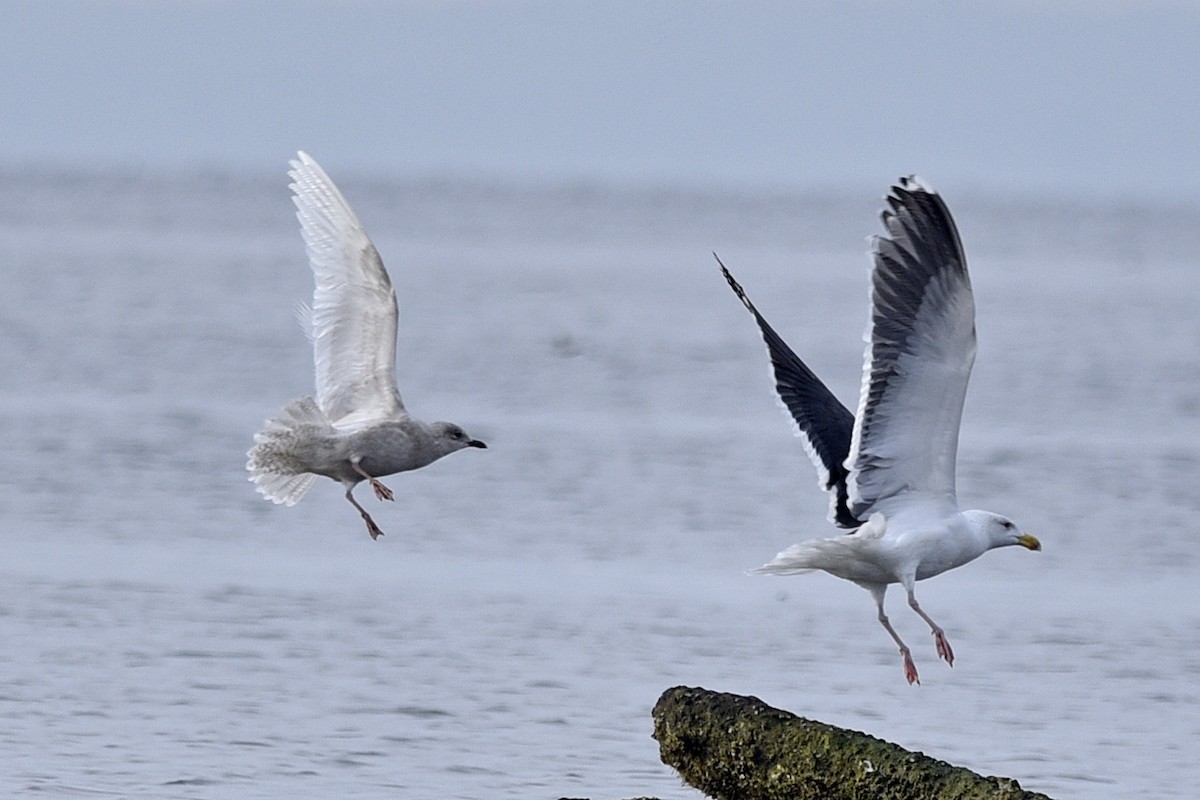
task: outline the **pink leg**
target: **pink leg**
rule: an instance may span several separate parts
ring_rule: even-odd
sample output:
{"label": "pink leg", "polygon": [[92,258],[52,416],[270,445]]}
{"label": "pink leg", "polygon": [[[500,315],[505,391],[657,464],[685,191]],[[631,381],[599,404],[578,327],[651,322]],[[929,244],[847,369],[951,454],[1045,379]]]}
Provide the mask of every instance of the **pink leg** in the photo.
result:
{"label": "pink leg", "polygon": [[938,656],[946,660],[949,665],[953,667],[954,655],[941,627],[936,624],[919,606],[912,589],[908,589],[908,604],[930,627],[935,639],[935,643]]}
{"label": "pink leg", "polygon": [[351,462],[353,469],[368,480],[378,499],[392,501],[394,498],[394,492],[364,470],[356,460]]}
{"label": "pink leg", "polygon": [[886,586],[877,589],[869,588],[876,601],[879,621],[897,645],[901,654],[905,678],[910,685],[914,683],[920,684],[918,673],[908,648],[891,625],[889,619],[884,611],[883,603]]}
{"label": "pink leg", "polygon": [[345,495],[346,499],[358,510],[366,524],[369,533],[373,540],[383,535],[382,531],[370,516],[353,497],[352,493],[353,485],[347,488]]}

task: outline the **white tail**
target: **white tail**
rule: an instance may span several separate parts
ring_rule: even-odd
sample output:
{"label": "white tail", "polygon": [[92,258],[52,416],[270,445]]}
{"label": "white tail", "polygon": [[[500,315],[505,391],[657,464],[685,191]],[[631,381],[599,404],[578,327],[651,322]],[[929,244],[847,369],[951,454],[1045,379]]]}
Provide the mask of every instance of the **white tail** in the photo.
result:
{"label": "white tail", "polygon": [[294,505],[305,493],[318,476],[305,471],[303,462],[295,454],[300,428],[316,426],[330,428],[329,422],[311,397],[304,397],[287,404],[278,416],[268,421],[265,428],[254,436],[255,445],[248,453],[247,470],[251,472],[250,480],[256,484],[257,491],[277,504]]}
{"label": "white tail", "polygon": [[760,567],[750,570],[752,574],[794,575],[819,570],[834,571],[850,562],[863,547],[883,537],[887,527],[886,519],[882,513],[876,512],[870,516],[869,520],[852,533],[830,538],[808,540],[794,545],[777,554],[774,559]]}
{"label": "white tail", "polygon": [[788,575],[807,573],[821,568],[824,545],[828,540],[810,540],[792,546],[779,553],[769,562],[759,567],[749,570],[750,574],[765,574]]}

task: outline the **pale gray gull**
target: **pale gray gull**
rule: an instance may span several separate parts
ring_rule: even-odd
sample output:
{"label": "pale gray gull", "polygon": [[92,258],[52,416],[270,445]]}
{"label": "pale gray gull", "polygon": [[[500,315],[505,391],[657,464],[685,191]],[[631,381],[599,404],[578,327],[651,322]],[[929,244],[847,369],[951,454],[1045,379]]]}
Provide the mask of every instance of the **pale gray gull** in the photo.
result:
{"label": "pale gray gull", "polygon": [[964,398],[976,351],[973,295],[958,232],[944,201],[916,176],[901,179],[891,190],[881,219],[888,234],[872,238],[871,303],[858,414],[852,414],[778,336],[718,258],[724,277],[756,321],[768,350],[778,395],[819,474],[820,485],[831,494],[829,520],[849,534],[794,544],[754,572],[783,576],[821,570],[855,583],[873,594],[879,620],[900,650],[908,683],[920,682],[909,650],[892,626],[883,608],[888,584],[902,584],[910,607],[930,626],[939,656],[952,666],[955,656],[943,631],[922,609],[914,593],[914,583],[966,564],[993,548],[1015,545],[1040,551],[1040,542],[1003,516],[982,510],[960,511],[955,488],[956,452]]}
{"label": "pale gray gull", "polygon": [[288,172],[315,287],[312,305],[301,307],[301,317],[314,350],[316,396],[293,400],[254,437],[255,445],[249,452],[247,467],[259,492],[274,502],[293,506],[320,475],[342,483],[346,499],[359,511],[373,540],[383,532],[351,493],[356,485],[366,479],[380,500],[393,500],[393,492],[377,478],[422,467],[466,447],[485,448],[486,444],[467,435],[459,425],[446,422],[425,423],[408,415],[396,384],[396,350],[398,306],[395,290],[375,246],[340,191],[311,156],[301,151]]}

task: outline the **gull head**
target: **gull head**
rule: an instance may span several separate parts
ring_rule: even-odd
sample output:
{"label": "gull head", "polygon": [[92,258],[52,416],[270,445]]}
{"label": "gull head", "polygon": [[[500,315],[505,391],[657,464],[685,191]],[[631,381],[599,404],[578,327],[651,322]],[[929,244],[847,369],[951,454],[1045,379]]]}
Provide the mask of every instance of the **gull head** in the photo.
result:
{"label": "gull head", "polygon": [[482,441],[472,438],[457,424],[445,422],[434,422],[431,427],[435,443],[440,449],[444,449],[446,453],[454,452],[469,447],[486,449],[487,445]]}
{"label": "gull head", "polygon": [[964,513],[973,527],[982,532],[988,543],[988,550],[1000,547],[1018,545],[1034,551],[1040,551],[1042,546],[1036,537],[1022,532],[1018,526],[1010,520],[1000,515],[984,511],[969,511]]}

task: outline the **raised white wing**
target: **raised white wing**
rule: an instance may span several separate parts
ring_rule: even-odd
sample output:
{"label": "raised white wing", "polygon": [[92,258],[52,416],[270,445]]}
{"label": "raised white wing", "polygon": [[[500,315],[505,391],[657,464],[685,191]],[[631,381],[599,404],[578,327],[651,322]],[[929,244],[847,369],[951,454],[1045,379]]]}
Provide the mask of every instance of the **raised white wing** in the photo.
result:
{"label": "raised white wing", "polygon": [[308,330],[314,349],[316,402],[333,425],[344,428],[406,414],[395,380],[396,339],[398,323],[398,307],[395,292],[378,252],[346,200],[320,166],[307,153],[299,152],[289,175],[310,265],[316,281]]}
{"label": "raised white wing", "polygon": [[874,239],[870,320],[864,337],[867,343],[862,388],[848,459],[850,513],[865,520],[877,503],[913,491],[955,504],[956,451],[963,404],[976,349],[973,296],[959,237],[950,213],[939,196],[915,177],[903,178],[891,189],[882,218],[888,235]]}

